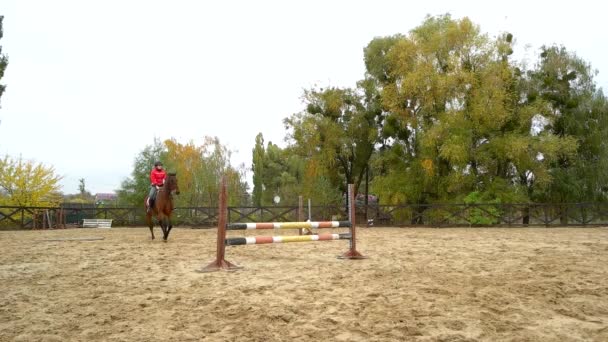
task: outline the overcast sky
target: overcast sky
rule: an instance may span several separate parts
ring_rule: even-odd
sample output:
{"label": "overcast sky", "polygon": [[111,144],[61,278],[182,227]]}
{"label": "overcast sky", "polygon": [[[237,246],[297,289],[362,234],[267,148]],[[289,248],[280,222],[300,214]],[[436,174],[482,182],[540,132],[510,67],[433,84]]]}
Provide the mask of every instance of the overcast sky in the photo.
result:
{"label": "overcast sky", "polygon": [[427,14],[451,13],[456,19],[467,16],[492,36],[505,31],[513,32],[517,41],[517,57],[533,59],[542,44],[561,43],[588,61],[600,72],[596,79],[599,86],[606,89],[608,82],[608,55],[605,5],[595,1],[310,1],[231,1],[73,0],[0,0],[0,15],[4,15],[4,37],[0,42],[10,61],[2,83],[8,86],[0,104],[0,155],[7,154],[52,165],[63,177],[63,192],[76,193],[79,178],[85,178],[90,192],[112,192],[130,174],[135,156],[156,137],[165,139],[173,137],[184,143],[190,140],[200,143],[204,136],[216,136],[234,152],[232,162],[250,167],[255,135],[261,131],[266,139],[282,146],[285,133],[282,119],[303,108],[301,101],[302,89],[314,86],[352,86],[364,76],[363,49],[373,37],[407,32],[421,23]]}

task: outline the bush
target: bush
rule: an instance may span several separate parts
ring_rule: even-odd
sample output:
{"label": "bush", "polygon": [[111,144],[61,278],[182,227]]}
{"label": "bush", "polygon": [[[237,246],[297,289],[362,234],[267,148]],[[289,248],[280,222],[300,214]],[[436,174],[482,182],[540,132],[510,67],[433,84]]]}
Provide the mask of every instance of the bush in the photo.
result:
{"label": "bush", "polygon": [[500,223],[501,212],[497,206],[491,204],[500,204],[500,199],[488,199],[480,193],[476,191],[467,194],[464,200],[465,204],[473,206],[468,211],[468,220],[471,225],[491,225]]}

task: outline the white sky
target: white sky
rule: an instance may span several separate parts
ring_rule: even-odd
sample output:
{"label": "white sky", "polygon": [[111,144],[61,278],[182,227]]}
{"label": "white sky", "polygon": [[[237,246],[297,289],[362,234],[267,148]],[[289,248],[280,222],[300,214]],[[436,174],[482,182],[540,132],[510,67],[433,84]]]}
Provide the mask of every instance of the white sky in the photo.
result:
{"label": "white sky", "polygon": [[2,83],[8,86],[0,104],[0,155],[9,154],[53,165],[63,177],[63,192],[76,193],[78,178],[85,178],[90,192],[112,192],[130,174],[135,156],[156,137],[201,142],[205,135],[219,137],[222,143],[234,150],[233,164],[251,165],[251,153],[257,133],[262,132],[266,140],[282,145],[285,134],[282,119],[303,108],[301,101],[302,90],[313,85],[352,86],[364,76],[363,49],[373,37],[407,32],[421,23],[426,14],[450,13],[456,18],[468,16],[491,36],[506,30],[514,34],[518,44],[517,56],[533,58],[541,44],[560,43],[590,62],[600,73],[596,79],[599,86],[606,89],[608,84],[608,52],[606,34],[606,6],[597,1],[328,1],[232,1],[72,0],[0,0],[0,14],[4,16],[3,52],[9,55],[9,65]]}

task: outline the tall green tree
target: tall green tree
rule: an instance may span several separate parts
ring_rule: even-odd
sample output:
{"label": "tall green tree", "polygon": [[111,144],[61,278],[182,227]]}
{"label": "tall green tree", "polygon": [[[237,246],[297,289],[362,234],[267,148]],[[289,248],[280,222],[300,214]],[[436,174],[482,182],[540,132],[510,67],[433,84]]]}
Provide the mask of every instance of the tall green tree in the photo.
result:
{"label": "tall green tree", "polygon": [[266,148],[266,165],[264,177],[264,185],[266,190],[264,194],[264,204],[269,204],[274,203],[274,197],[278,195],[281,199],[281,204],[293,205],[298,203],[298,196],[303,194],[301,192],[304,167],[304,162],[302,158],[296,154],[289,148],[282,149],[275,144],[269,142]]}
{"label": "tall green tree", "polygon": [[357,190],[363,179],[378,138],[377,117],[382,114],[380,108],[373,103],[374,98],[368,93],[376,90],[372,87],[368,87],[363,81],[356,89],[343,88],[313,89],[305,91],[304,98],[307,109],[284,120],[285,126],[289,132],[288,139],[291,145],[290,149],[307,160],[315,160],[319,167],[323,168],[323,174],[333,187],[345,193],[347,184],[354,184]]}
{"label": "tall green tree", "polygon": [[[300,157],[304,164],[300,185],[301,194],[321,185],[344,193],[346,183],[360,184],[371,164],[372,189],[384,203],[503,202],[604,200],[608,188],[605,183],[607,164],[605,143],[607,136],[606,98],[601,91],[596,90],[590,66],[562,48],[544,47],[539,64],[530,69],[512,58],[514,40],[511,34],[489,37],[467,18],[453,19],[448,15],[426,18],[422,24],[408,33],[373,39],[364,50],[365,78],[354,88],[311,89],[304,92],[305,109],[284,120],[290,145],[285,150]],[[256,141],[254,155],[260,188],[274,183],[273,188],[284,186],[273,158],[269,147],[264,150],[263,141]],[[263,203],[264,194],[256,191],[256,198]],[[263,181],[270,173],[272,181]]]}
{"label": "tall green tree", "polygon": [[248,185],[245,179],[246,175],[246,170],[244,165],[232,166],[230,161],[231,155],[231,151],[225,146],[220,141],[217,137],[206,137],[202,147],[203,165],[200,175],[197,177],[200,181],[203,198],[203,205],[208,206],[217,206],[219,191],[219,185],[221,178],[225,176],[227,180],[228,200],[228,205],[245,205],[249,204]]}
{"label": "tall green tree", "polygon": [[289,148],[283,149],[269,141],[264,147],[264,139],[261,133],[256,138],[256,142],[253,152],[253,164],[252,166],[254,187],[252,196],[254,205],[259,206],[268,206],[274,204],[274,199],[277,195],[281,200],[281,204],[293,204],[297,203],[298,196],[302,194],[302,184],[304,173],[304,160]]}
{"label": "tall green tree", "polygon": [[409,35],[375,39],[365,51],[368,78],[379,84],[384,112],[381,133],[383,144],[381,156],[376,165],[379,176],[374,182],[374,188],[385,200],[402,202],[421,203],[460,201],[471,192],[480,192],[484,200],[520,201],[528,200],[534,189],[547,187],[551,180],[548,170],[552,160],[569,157],[577,146],[575,140],[568,136],[557,137],[550,134],[531,135],[531,127],[536,113],[548,113],[548,108],[543,101],[520,101],[525,83],[518,68],[510,61],[512,37],[509,33],[495,39],[488,38],[468,19],[453,20],[449,15],[427,18],[423,24],[411,31]]}
{"label": "tall green tree", "polygon": [[262,197],[264,190],[263,178],[264,168],[265,149],[264,148],[264,139],[262,133],[259,133],[256,137],[255,141],[255,145],[252,154],[252,170],[253,174],[252,179],[253,185],[252,200],[254,206],[262,206]]}
{"label": "tall green tree", "polygon": [[85,180],[84,178],[80,178],[78,187],[80,195],[84,195],[83,196],[87,193],[86,189]]}
{"label": "tall green tree", "polygon": [[528,71],[530,84],[528,94],[529,101],[539,98],[550,104],[550,112],[539,124],[539,130],[548,132],[558,137],[573,137],[579,142],[575,154],[569,158],[562,157],[552,161],[550,172],[553,178],[551,185],[544,193],[536,195],[536,200],[561,203],[591,201],[605,201],[608,175],[608,151],[606,144],[608,140],[608,102],[602,91],[597,89],[593,78],[596,73],[589,64],[563,47],[553,46],[546,46],[541,49],[539,62],[533,70]]}

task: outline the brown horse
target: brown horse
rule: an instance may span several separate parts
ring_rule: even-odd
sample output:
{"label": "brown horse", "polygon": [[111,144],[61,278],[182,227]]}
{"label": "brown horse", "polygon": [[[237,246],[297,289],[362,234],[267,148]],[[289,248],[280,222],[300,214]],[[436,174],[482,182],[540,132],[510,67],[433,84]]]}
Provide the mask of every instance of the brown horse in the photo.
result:
{"label": "brown horse", "polygon": [[[169,173],[166,178],[164,184],[157,192],[155,201],[151,210],[147,211],[146,218],[147,223],[150,229],[151,235],[151,239],[155,239],[153,227],[152,215],[155,215],[163,233],[163,239],[166,243],[170,232],[172,228],[171,217],[174,208],[172,194],[173,190],[178,196],[180,192],[177,180],[176,173]],[[145,208],[147,209],[147,204],[144,204]],[[145,203],[148,203],[146,195],[146,199]]]}

